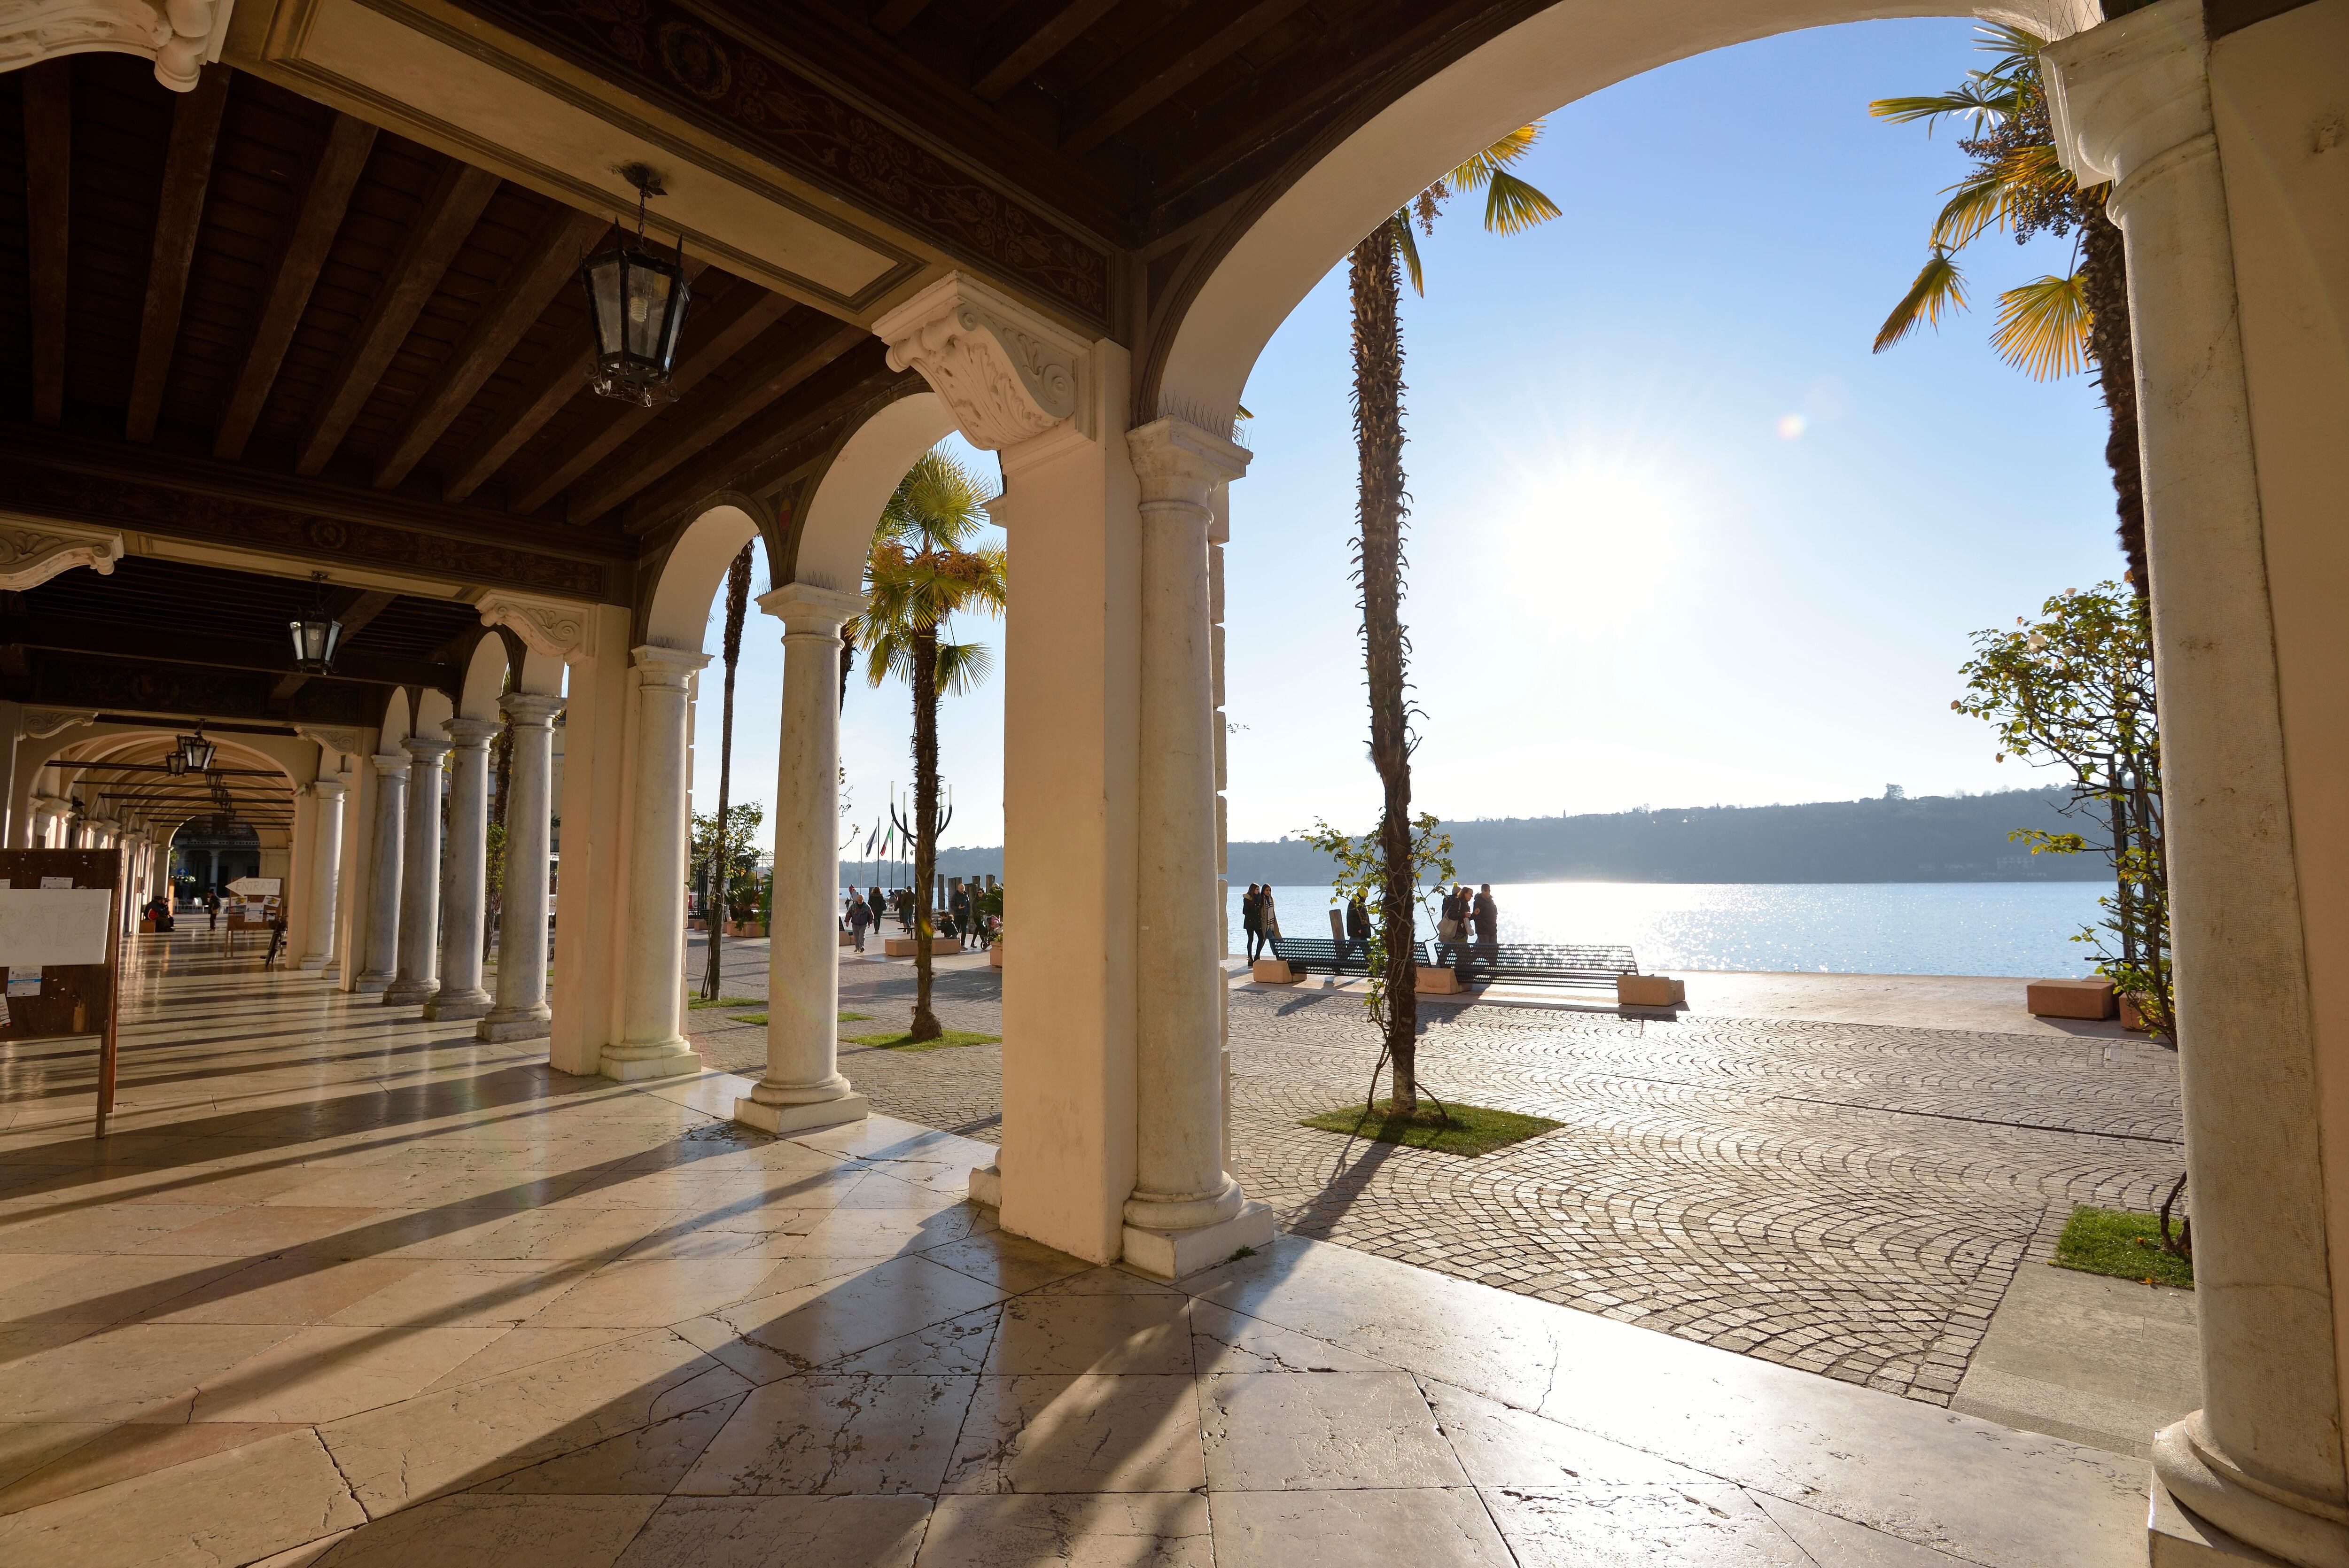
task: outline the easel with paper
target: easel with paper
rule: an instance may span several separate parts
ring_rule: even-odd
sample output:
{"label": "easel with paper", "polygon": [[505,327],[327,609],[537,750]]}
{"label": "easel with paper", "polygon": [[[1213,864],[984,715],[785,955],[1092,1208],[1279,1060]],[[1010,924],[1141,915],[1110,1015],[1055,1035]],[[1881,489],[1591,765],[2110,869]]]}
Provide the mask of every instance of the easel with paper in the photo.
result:
{"label": "easel with paper", "polygon": [[96,1133],[103,1137],[114,1106],[117,1066],[116,1029],[124,852],[121,849],[0,850],[0,971],[5,971],[5,995],[0,995],[0,1047],[20,1041],[96,1036],[99,1043]]}

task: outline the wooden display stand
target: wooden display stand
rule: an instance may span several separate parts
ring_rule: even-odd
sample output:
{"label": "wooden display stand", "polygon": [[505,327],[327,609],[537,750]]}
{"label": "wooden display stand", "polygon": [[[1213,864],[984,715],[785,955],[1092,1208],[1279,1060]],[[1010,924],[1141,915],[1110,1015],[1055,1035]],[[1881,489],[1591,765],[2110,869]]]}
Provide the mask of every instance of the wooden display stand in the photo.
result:
{"label": "wooden display stand", "polygon": [[[8,982],[5,1017],[0,1019],[0,1046],[28,1040],[95,1036],[100,1041],[95,1134],[104,1136],[114,1107],[117,1075],[117,1022],[125,851],[108,849],[0,851],[0,966],[5,966]],[[19,994],[36,982],[38,994]]]}

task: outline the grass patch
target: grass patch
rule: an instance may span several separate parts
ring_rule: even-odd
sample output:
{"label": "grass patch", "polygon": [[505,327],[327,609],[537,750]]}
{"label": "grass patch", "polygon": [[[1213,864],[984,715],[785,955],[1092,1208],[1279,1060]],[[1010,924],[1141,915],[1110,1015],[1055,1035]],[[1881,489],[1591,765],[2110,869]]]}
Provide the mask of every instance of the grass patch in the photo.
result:
{"label": "grass patch", "polygon": [[691,1009],[754,1006],[762,1002],[766,998],[746,995],[701,998],[698,996],[689,999],[688,1005]]}
{"label": "grass patch", "polygon": [[945,1047],[999,1043],[1000,1037],[981,1033],[947,1029],[936,1039],[916,1042],[907,1032],[902,1031],[848,1037],[850,1043],[869,1047],[921,1051]]}
{"label": "grass patch", "polygon": [[[764,1026],[768,1021],[768,1014],[759,1014],[731,1015],[732,1021],[744,1024]],[[867,1019],[869,1016],[859,1013],[843,1011],[838,1014],[838,1022],[862,1021]],[[743,998],[737,1001],[757,1000],[753,998]]]}
{"label": "grass patch", "polygon": [[1393,1114],[1391,1102],[1381,1102],[1366,1117],[1361,1105],[1349,1106],[1300,1120],[1299,1126],[1470,1157],[1511,1145],[1563,1126],[1559,1121],[1450,1101],[1448,1120],[1431,1102],[1424,1102],[1410,1116]]}
{"label": "grass patch", "polygon": [[2176,1257],[2161,1248],[2158,1216],[2082,1205],[2075,1208],[2057,1243],[2055,1265],[2080,1271],[2190,1289],[2194,1284],[2190,1259]]}
{"label": "grass patch", "polygon": [[858,1012],[849,1011],[843,1011],[838,1014],[838,1022],[868,1021],[871,1016]]}
{"label": "grass patch", "polygon": [[763,1026],[768,1022],[768,1014],[757,1014],[730,1015],[731,1021],[743,1024]]}

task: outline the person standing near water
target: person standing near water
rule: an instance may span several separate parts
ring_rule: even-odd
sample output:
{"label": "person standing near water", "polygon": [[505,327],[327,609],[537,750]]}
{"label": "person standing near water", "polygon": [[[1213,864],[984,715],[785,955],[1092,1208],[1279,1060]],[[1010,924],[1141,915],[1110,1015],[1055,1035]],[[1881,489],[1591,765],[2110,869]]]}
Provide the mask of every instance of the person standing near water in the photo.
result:
{"label": "person standing near water", "polygon": [[1277,917],[1272,884],[1264,884],[1259,892],[1258,912],[1261,938],[1266,950],[1278,957],[1278,941],[1281,935]]}
{"label": "person standing near water", "polygon": [[1371,924],[1365,897],[1358,892],[1350,901],[1345,914],[1345,941],[1341,944],[1338,956],[1340,963],[1358,946],[1367,962]]}
{"label": "person standing near water", "polygon": [[1243,896],[1241,910],[1246,957],[1251,964],[1257,958],[1261,943],[1261,897],[1258,885],[1251,882]]}
{"label": "person standing near water", "polygon": [[854,952],[861,954],[864,952],[866,932],[872,922],[872,911],[861,898],[852,897],[848,902],[847,920]]}
{"label": "person standing near water", "polygon": [[1472,904],[1472,919],[1477,953],[1489,964],[1497,960],[1497,906],[1489,883],[1483,883]]}

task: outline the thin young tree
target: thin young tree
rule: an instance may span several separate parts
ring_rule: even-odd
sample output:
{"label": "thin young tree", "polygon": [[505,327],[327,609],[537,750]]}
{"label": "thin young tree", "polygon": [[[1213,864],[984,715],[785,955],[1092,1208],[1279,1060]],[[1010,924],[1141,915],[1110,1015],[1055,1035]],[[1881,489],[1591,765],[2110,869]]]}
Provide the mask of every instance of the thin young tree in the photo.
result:
{"label": "thin young tree", "polygon": [[1406,1115],[1417,1109],[1414,905],[1418,871],[1411,802],[1411,707],[1407,694],[1409,641],[1401,615],[1407,495],[1403,468],[1402,349],[1399,308],[1402,273],[1407,270],[1415,292],[1424,294],[1415,232],[1428,232],[1452,195],[1485,191],[1484,226],[1489,232],[1514,234],[1560,215],[1550,198],[1508,170],[1532,150],[1541,131],[1539,121],[1517,129],[1455,168],[1389,218],[1355,247],[1348,262],[1352,311],[1353,413],[1359,459],[1357,579],[1361,585],[1362,631],[1370,707],[1371,759],[1381,782],[1382,804],[1378,833],[1382,871],[1376,913],[1386,974],[1378,993],[1391,1068],[1392,1109]]}
{"label": "thin young tree", "polygon": [[1970,303],[1956,253],[1992,229],[2012,234],[2018,243],[2042,232],[2075,238],[2071,271],[2033,279],[2001,292],[1992,345],[2005,361],[2041,381],[2094,367],[2109,418],[2106,456],[2116,494],[2116,531],[2128,567],[2128,580],[2141,602],[2148,597],[2139,441],[2123,235],[2106,210],[2109,184],[2081,187],[2056,155],[2040,58],[2046,41],[2012,26],[1983,27],[1978,46],[1994,59],[1946,93],[1875,100],[1869,113],[1891,123],[1962,121],[1972,128],[1957,144],[1972,160],[1971,170],[1953,186],[1929,234],[1929,259],[1878,332],[1873,347],[1881,352]]}
{"label": "thin young tree", "polygon": [[755,541],[746,542],[730,564],[725,589],[725,616],[721,647],[724,671],[719,778],[708,881],[707,965],[699,993],[705,1000],[715,1000],[722,995],[721,944],[729,896],[731,862],[728,842],[729,799],[730,789],[730,758],[737,676]]}
{"label": "thin young tree", "polygon": [[937,1038],[944,1031],[933,1010],[932,903],[938,831],[937,713],[941,696],[967,692],[985,679],[992,656],[985,645],[954,640],[953,617],[964,612],[997,616],[1007,604],[1007,557],[1001,548],[978,547],[988,497],[978,477],[948,455],[935,449],[920,458],[901,481],[878,521],[866,568],[867,608],[855,624],[870,684],[876,687],[892,676],[905,681],[912,692],[915,789],[913,832],[916,994],[908,1036],[915,1042]]}

